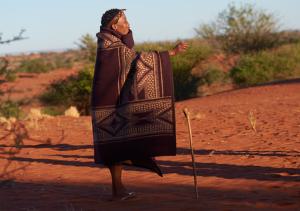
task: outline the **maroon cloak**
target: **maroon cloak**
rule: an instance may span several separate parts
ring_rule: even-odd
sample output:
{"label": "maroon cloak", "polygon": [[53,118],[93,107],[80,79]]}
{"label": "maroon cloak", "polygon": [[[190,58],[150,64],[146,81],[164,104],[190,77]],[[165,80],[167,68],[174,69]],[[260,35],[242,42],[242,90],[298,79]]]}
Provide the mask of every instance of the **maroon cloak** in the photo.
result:
{"label": "maroon cloak", "polygon": [[176,155],[176,143],[173,80],[172,71],[168,52],[145,52],[137,53],[133,48],[134,43],[131,30],[127,35],[123,36],[112,30],[107,28],[101,28],[101,31],[97,34],[98,40],[98,44],[93,83],[91,105],[94,145],[94,154],[95,162],[108,165],[125,161],[131,161],[130,164],[150,169],[162,176],[161,172],[156,164],[153,157],[157,156]]}

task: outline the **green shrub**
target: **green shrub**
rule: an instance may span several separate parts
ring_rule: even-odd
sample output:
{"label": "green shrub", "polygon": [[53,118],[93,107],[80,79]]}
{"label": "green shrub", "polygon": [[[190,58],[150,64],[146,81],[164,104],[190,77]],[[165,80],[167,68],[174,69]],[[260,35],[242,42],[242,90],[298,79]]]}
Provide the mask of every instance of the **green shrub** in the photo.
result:
{"label": "green shrub", "polygon": [[6,100],[6,101],[1,102],[0,109],[0,116],[2,116],[6,118],[12,117],[19,118],[21,114],[21,111],[19,107],[19,104],[15,102],[10,100]]}
{"label": "green shrub", "polygon": [[213,44],[218,46],[231,53],[249,52],[258,51],[276,46],[279,42],[277,33],[278,31],[278,24],[274,15],[263,10],[257,9],[254,5],[248,4],[242,5],[238,7],[233,4],[230,4],[227,9],[220,13],[215,21],[209,24],[202,24],[196,31],[200,37],[210,40]]}
{"label": "green shrub", "polygon": [[42,73],[47,72],[53,69],[55,69],[54,65],[46,59],[42,58],[38,58],[34,59],[28,59],[21,61],[21,63],[17,69],[16,68],[16,72],[20,72],[37,73]]}
{"label": "green shrub", "polygon": [[73,64],[73,62],[71,58],[68,58],[64,56],[60,55],[56,55],[52,58],[51,58],[53,69],[64,68],[72,68]]}
{"label": "green shrub", "polygon": [[65,108],[60,106],[48,106],[43,108],[42,108],[41,112],[44,114],[46,114],[51,116],[55,116],[62,115],[64,114]]}
{"label": "green shrub", "polygon": [[15,72],[9,72],[9,73],[5,75],[5,79],[10,82],[12,82],[16,80],[17,76]]}
{"label": "green shrub", "polygon": [[93,66],[87,66],[82,70],[75,76],[71,76],[64,80],[61,80],[51,84],[47,92],[40,96],[40,100],[44,103],[48,105],[62,105],[66,108],[72,105],[76,106],[80,113],[85,115],[89,114],[90,106],[90,98],[92,86],[93,74]]}
{"label": "green shrub", "polygon": [[190,46],[186,52],[173,57],[171,57],[171,61],[173,70],[174,81],[175,93],[176,100],[181,100],[197,96],[197,89],[201,81],[201,78],[197,76],[192,74],[192,69],[196,64],[205,59],[213,52],[209,45],[204,44],[196,40],[189,42]]}
{"label": "green shrub", "polygon": [[246,86],[278,80],[291,78],[300,76],[300,44],[291,45],[283,46],[275,50],[267,51],[263,51],[258,53],[252,54],[243,55],[237,65],[230,71],[230,75],[236,84],[242,86]]}
{"label": "green shrub", "polygon": [[17,72],[39,73],[43,73],[48,72],[55,69],[62,68],[70,68],[74,65],[72,59],[65,56],[61,54],[47,55],[42,55],[41,53],[42,57],[33,59],[26,59],[21,61],[19,65],[14,71]]}
{"label": "green shrub", "polygon": [[94,63],[95,61],[96,55],[97,45],[96,41],[92,35],[88,34],[85,34],[87,35],[83,35],[79,40],[79,43],[76,43],[80,50],[82,51],[83,55],[83,59],[89,62]]}
{"label": "green shrub", "polygon": [[9,66],[9,63],[7,59],[5,58],[0,58],[0,75],[4,76],[5,80],[9,81],[10,82],[15,81],[16,77],[17,79],[16,72],[7,66]]}
{"label": "green shrub", "polygon": [[219,82],[223,82],[227,81],[228,77],[228,75],[224,72],[216,68],[213,67],[206,70],[201,77],[201,84],[207,84],[209,86],[213,84],[214,83]]}
{"label": "green shrub", "polygon": [[169,41],[166,41],[162,42],[146,42],[135,45],[134,48],[137,52],[148,51],[165,51],[169,50],[174,47],[176,43],[174,42]]}

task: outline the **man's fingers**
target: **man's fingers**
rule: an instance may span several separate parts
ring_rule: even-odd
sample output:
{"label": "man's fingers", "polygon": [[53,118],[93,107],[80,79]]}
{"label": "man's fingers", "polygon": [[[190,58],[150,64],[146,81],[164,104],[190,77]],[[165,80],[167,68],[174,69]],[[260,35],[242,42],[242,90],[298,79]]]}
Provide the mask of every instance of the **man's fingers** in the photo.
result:
{"label": "man's fingers", "polygon": [[179,45],[179,49],[182,51],[186,50],[188,47],[188,43],[184,42],[181,42]]}
{"label": "man's fingers", "polygon": [[178,52],[179,53],[186,51],[186,50],[189,46],[187,42],[179,42],[174,49],[176,53],[175,52],[175,56]]}
{"label": "man's fingers", "polygon": [[189,47],[187,46],[181,46],[181,48],[185,49]]}
{"label": "man's fingers", "polygon": [[182,43],[179,43],[179,47],[183,49],[186,49],[188,47],[188,43],[184,42],[180,42]]}

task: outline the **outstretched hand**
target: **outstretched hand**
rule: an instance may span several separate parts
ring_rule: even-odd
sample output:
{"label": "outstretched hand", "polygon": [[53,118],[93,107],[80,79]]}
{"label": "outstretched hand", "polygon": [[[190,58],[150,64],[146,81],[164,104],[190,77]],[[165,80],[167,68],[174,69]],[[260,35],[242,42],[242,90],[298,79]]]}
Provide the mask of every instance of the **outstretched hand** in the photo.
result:
{"label": "outstretched hand", "polygon": [[188,43],[186,42],[179,42],[173,49],[169,51],[169,55],[172,56],[174,56],[180,53],[181,53],[185,52],[188,47]]}

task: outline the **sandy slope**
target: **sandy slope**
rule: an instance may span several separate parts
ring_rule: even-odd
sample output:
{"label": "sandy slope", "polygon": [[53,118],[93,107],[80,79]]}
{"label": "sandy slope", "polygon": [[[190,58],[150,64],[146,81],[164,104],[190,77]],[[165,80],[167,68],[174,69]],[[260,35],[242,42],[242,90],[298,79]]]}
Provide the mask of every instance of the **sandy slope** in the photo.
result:
{"label": "sandy slope", "polygon": [[[300,210],[300,82],[256,87],[226,92],[221,94],[179,102],[176,105],[178,155],[173,157],[158,157],[164,176],[162,178],[152,173],[135,168],[127,168],[124,172],[124,181],[128,188],[137,192],[138,197],[130,201],[116,202],[107,202],[110,191],[110,177],[107,169],[97,166],[93,162],[92,138],[90,121],[89,117],[72,118],[68,117],[59,117],[51,119],[40,120],[37,125],[26,123],[28,130],[28,136],[19,152],[14,155],[8,155],[4,153],[16,149],[10,147],[14,134],[0,140],[0,210],[255,210]],[[193,174],[190,155],[187,129],[182,112],[183,107],[188,107],[191,111],[200,197],[198,201],[194,199]],[[249,119],[249,115],[256,120],[256,133],[252,128]],[[3,126],[0,130],[0,137],[8,133]]]}

